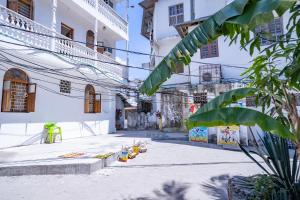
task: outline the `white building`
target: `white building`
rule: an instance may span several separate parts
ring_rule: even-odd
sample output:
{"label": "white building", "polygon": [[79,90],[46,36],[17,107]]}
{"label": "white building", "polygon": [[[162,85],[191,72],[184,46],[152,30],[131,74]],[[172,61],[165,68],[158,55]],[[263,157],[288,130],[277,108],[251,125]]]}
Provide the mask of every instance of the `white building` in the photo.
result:
{"label": "white building", "polygon": [[118,0],[0,0],[0,88],[2,92],[0,120],[0,134],[1,140],[0,147],[21,144],[27,144],[37,141],[43,129],[44,122],[55,122],[62,127],[63,139],[68,138],[111,133],[115,131],[115,114],[117,108],[122,109],[121,98],[117,97],[118,90],[127,80],[127,71],[115,61],[115,53],[113,49],[118,41],[128,41],[128,23],[116,11],[116,5],[123,2]]}
{"label": "white building", "polygon": [[[220,36],[216,41],[201,48],[192,58],[192,62],[188,67],[178,66],[178,74],[173,74],[171,78],[162,85],[162,91],[173,89],[185,93],[190,96],[189,101],[199,105],[200,106],[221,93],[234,88],[243,87],[240,74],[249,66],[252,59],[248,52],[241,50],[240,43],[229,45],[230,40]],[[153,68],[161,62],[163,56],[167,55],[170,51],[183,37],[200,23],[232,1],[225,0],[145,0],[140,2],[140,5],[144,10],[143,20],[141,32],[151,43],[153,55],[157,55],[151,60]],[[271,32],[273,36],[282,35],[285,31],[284,27],[288,24],[288,13],[282,17],[275,19],[272,23],[261,26],[257,31],[263,30],[263,32]],[[162,111],[167,110],[174,110],[176,103],[172,101],[179,98],[163,97],[163,94],[156,94],[153,102],[157,102],[155,108]],[[177,102],[177,107],[181,108],[183,113],[189,113],[185,111],[190,106],[180,106]],[[267,44],[268,40],[263,40],[261,44]],[[188,117],[184,114],[182,114],[184,118]],[[250,97],[248,103],[251,104]],[[182,100],[183,103],[187,101]]]}

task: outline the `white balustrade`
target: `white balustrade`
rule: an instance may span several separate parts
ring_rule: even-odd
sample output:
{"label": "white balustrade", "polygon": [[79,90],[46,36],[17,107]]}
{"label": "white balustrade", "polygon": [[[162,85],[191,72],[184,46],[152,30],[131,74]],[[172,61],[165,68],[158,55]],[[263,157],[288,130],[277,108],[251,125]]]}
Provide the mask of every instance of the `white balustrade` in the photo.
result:
{"label": "white balustrade", "polygon": [[[114,9],[102,0],[80,0],[92,7],[92,9],[96,9],[101,15],[105,17],[110,21],[112,25],[116,26],[127,34],[128,34],[128,24],[123,18],[118,15]],[[96,1],[98,1],[98,8],[96,8],[97,4],[96,5]]]}
{"label": "white balustrade", "polygon": [[50,30],[46,27],[36,23],[33,21],[23,16],[4,7],[0,6],[0,21],[1,33],[8,36],[18,40],[24,42],[29,45],[32,45],[36,47],[50,49],[51,45],[50,41],[52,39],[44,35],[51,35],[51,30]]}
{"label": "white balustrade", "polygon": [[91,6],[95,8],[96,6],[96,0],[83,0]]}
{"label": "white balustrade", "polygon": [[[55,39],[55,52],[62,56],[63,58],[67,58],[78,63],[88,65],[95,66],[95,60],[96,58],[105,63],[97,62],[97,68],[108,73],[113,77],[117,76],[117,77],[121,78],[123,70],[122,67],[108,63],[117,63],[116,61],[109,57],[99,53],[94,50],[89,48],[84,45],[74,41],[57,32],[53,32],[51,29],[46,27],[23,16],[13,11],[2,6],[0,6],[0,34],[4,35],[22,42],[26,45],[35,47],[47,50],[51,50],[51,41]],[[84,0],[92,3],[96,0]],[[53,35],[55,38],[52,38]]]}
{"label": "white balustrade", "polygon": [[126,21],[121,17],[117,14],[115,10],[102,0],[98,0],[98,12],[107,17],[111,22],[117,26],[127,34],[127,29],[128,25]]}

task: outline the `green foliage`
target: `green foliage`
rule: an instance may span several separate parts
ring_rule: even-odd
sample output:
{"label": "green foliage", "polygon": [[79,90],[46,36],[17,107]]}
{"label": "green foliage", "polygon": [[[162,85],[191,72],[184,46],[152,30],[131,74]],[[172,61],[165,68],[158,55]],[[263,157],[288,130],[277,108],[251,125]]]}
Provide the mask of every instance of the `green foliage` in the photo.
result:
{"label": "green foliage", "polygon": [[[181,63],[187,65],[191,62],[191,58],[198,50],[202,46],[212,42],[222,35],[227,36],[233,41],[236,41],[239,37],[242,47],[250,42],[250,35],[249,30],[253,29],[256,26],[270,21],[274,18],[273,13],[274,11],[280,16],[289,8],[294,4],[295,0],[236,0],[223,8],[203,22],[178,43],[154,70],[144,82],[140,88],[140,92],[149,95],[154,94],[162,83],[166,81],[174,73],[176,73],[176,64]],[[255,44],[258,48],[261,45]]]}
{"label": "green foliage", "polygon": [[254,188],[253,197],[252,195],[250,199],[253,200],[259,200],[263,199],[267,200],[271,200],[273,198],[271,198],[275,191],[279,189],[278,186],[276,179],[272,176],[264,175],[258,175],[254,180]]}
{"label": "green foliage", "polygon": [[214,109],[219,108],[225,107],[229,105],[233,102],[235,102],[246,97],[254,95],[257,91],[257,89],[253,88],[240,88],[238,89],[232,90],[228,92],[222,94],[218,96],[200,108],[198,109],[196,113],[200,113],[209,111]]}
{"label": "green foliage", "polygon": [[[276,184],[277,190],[273,191],[271,197],[261,199],[300,199],[300,186],[299,188],[300,178],[299,173],[300,167],[300,163],[298,162],[297,153],[298,152],[294,151],[294,155],[291,163],[290,158],[288,144],[287,140],[270,134],[264,134],[266,135],[259,140],[262,142],[262,146],[256,141],[255,151],[251,152],[257,155],[262,159],[263,159],[268,169],[259,164],[258,166],[268,173],[270,178],[272,179],[272,182]],[[257,163],[259,162],[247,149],[240,145],[241,149],[246,153],[246,155]],[[259,189],[259,184],[265,180],[257,182],[257,186]]]}
{"label": "green foliage", "polygon": [[198,126],[204,126],[208,127],[223,126],[238,125],[253,126],[258,125],[262,130],[267,131],[285,138],[288,138],[294,141],[295,139],[294,134],[290,132],[288,128],[283,125],[278,121],[267,115],[255,110],[246,108],[234,107],[228,108],[216,108],[216,109],[201,113],[197,113],[191,116],[188,121],[188,127],[191,128]]}

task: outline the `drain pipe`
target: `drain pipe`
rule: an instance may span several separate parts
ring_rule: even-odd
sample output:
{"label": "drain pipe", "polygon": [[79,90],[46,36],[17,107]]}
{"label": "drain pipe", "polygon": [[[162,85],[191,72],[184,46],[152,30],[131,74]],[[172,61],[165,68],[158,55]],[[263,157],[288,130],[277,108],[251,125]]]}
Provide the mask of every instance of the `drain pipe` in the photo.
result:
{"label": "drain pipe", "polygon": [[191,13],[191,20],[194,20],[195,18],[195,0],[190,0],[190,5],[191,11],[190,9]]}

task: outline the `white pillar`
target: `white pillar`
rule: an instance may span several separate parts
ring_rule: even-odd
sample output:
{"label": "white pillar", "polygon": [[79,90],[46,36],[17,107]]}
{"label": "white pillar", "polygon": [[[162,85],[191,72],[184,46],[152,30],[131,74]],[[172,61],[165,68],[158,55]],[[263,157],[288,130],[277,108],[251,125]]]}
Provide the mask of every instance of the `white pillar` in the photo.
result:
{"label": "white pillar", "polygon": [[57,4],[57,0],[52,0],[52,19],[51,26],[52,34],[50,34],[54,37],[52,38],[51,39],[51,50],[54,51],[55,49],[55,38],[54,38],[56,35],[56,16]]}
{"label": "white pillar", "polygon": [[97,63],[98,63],[96,60],[98,59],[97,56],[97,50],[98,36],[98,21],[99,20],[95,19],[94,26],[94,49],[95,55],[94,59],[95,57],[95,67],[97,67]]}
{"label": "white pillar", "polygon": [[94,26],[94,50],[97,51],[97,47],[98,37],[98,21],[99,20],[95,19]]}

